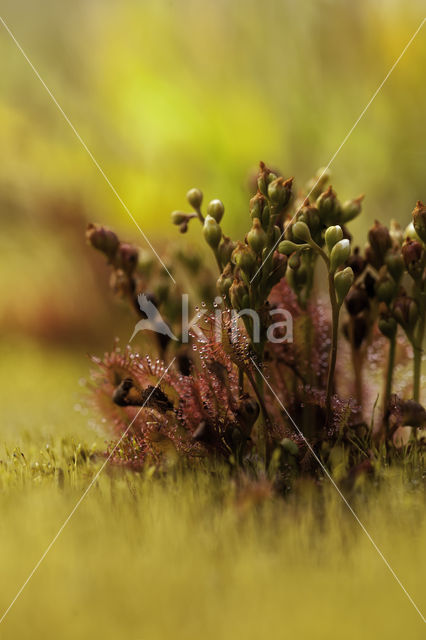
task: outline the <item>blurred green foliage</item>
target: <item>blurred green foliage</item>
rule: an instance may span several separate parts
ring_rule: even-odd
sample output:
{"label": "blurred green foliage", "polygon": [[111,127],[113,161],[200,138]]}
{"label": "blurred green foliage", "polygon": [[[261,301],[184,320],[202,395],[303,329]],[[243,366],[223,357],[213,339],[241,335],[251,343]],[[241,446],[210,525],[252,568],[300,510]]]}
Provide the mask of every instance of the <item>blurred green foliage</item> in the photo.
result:
{"label": "blurred green foliage", "polygon": [[[4,18],[134,215],[151,237],[170,232],[169,211],[184,201],[184,194],[191,185],[201,186],[208,197],[221,196],[233,216],[227,216],[228,232],[236,231],[247,212],[247,182],[249,171],[261,159],[302,183],[329,160],[423,18],[422,3],[319,0],[295,1],[220,0],[210,3],[187,0],[75,2],[68,5],[50,2],[3,3]],[[426,40],[423,28],[334,162],[334,185],[343,198],[366,192],[364,226],[378,216],[385,223],[391,216],[406,222],[417,198],[426,198],[424,179],[425,153],[420,141],[425,132],[424,119]],[[129,227],[129,233],[137,233],[45,91],[4,29],[0,43],[3,66],[0,108],[0,140],[4,155],[0,176],[4,190],[51,191],[81,194],[91,215]]]}

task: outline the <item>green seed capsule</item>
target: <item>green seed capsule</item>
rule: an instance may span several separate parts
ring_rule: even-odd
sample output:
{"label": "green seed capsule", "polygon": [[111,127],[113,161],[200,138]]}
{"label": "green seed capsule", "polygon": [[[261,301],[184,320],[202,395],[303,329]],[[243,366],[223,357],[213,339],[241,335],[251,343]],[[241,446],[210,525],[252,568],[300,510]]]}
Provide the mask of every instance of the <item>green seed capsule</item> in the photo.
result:
{"label": "green seed capsule", "polygon": [[354,199],[349,200],[344,203],[341,208],[341,220],[344,224],[351,221],[355,218],[361,213],[362,207],[361,203],[364,197],[364,194]]}
{"label": "green seed capsule", "polygon": [[278,250],[281,254],[289,256],[290,255],[296,251],[300,251],[301,249],[310,246],[306,244],[301,245],[295,243],[288,240],[283,240],[278,246]]}
{"label": "green seed capsule", "polygon": [[188,215],[183,212],[179,211],[173,211],[171,215],[172,223],[175,225],[179,225],[187,221],[188,219]]}
{"label": "green seed capsule", "polygon": [[316,204],[320,217],[321,221],[325,224],[331,224],[335,223],[338,216],[339,210],[339,204],[336,195],[333,191],[331,186],[317,198]]}
{"label": "green seed capsule", "polygon": [[338,304],[341,306],[352,285],[354,281],[354,273],[350,267],[346,267],[345,269],[336,273],[334,277],[334,281],[337,297]]}
{"label": "green seed capsule", "polygon": [[218,246],[222,237],[222,231],[219,225],[213,217],[209,215],[207,215],[204,222],[203,231],[204,236],[208,244],[215,250]]}
{"label": "green seed capsule", "polygon": [[267,284],[267,288],[271,288],[281,280],[284,276],[286,272],[287,268],[287,258],[275,251],[273,255],[271,271],[268,277]]}
{"label": "green seed capsule", "polygon": [[309,228],[312,237],[316,237],[321,231],[321,222],[320,217],[318,211],[315,207],[310,205],[308,200],[306,199],[304,204],[299,214],[298,215],[297,220],[306,223]]}
{"label": "green seed capsule", "polygon": [[290,255],[288,262],[289,267],[294,270],[296,270],[300,267],[301,261],[301,259],[300,252],[295,252]]}
{"label": "green seed capsule", "polygon": [[229,290],[229,296],[232,306],[237,310],[244,308],[243,304],[247,294],[246,286],[238,279],[234,279],[232,284]]}
{"label": "green seed capsule", "polygon": [[266,234],[261,225],[259,218],[254,218],[252,228],[247,235],[247,241],[251,249],[257,254],[261,254],[264,247],[265,247],[267,238]]}
{"label": "green seed capsule", "polygon": [[395,296],[398,287],[395,281],[390,277],[385,274],[377,281],[375,289],[376,289],[376,297],[379,302],[383,302],[389,305]]}
{"label": "green seed capsule", "polygon": [[223,236],[218,249],[219,257],[222,265],[224,266],[230,262],[232,254],[235,248],[235,244],[228,236]]}
{"label": "green seed capsule", "polygon": [[332,272],[336,271],[336,269],[344,264],[348,258],[350,254],[350,243],[348,239],[343,239],[336,243],[336,244],[333,248],[330,255],[330,271]]}
{"label": "green seed capsule", "polygon": [[293,236],[297,239],[308,243],[312,240],[310,231],[308,225],[304,222],[298,220],[292,227]]}
{"label": "green seed capsule", "polygon": [[325,233],[325,240],[329,253],[331,253],[332,249],[339,241],[343,239],[343,233],[342,228],[338,225],[334,226],[328,227]]}
{"label": "green seed capsule", "polygon": [[261,220],[262,218],[262,213],[264,209],[266,203],[266,199],[261,193],[257,193],[256,195],[251,198],[249,206],[250,215],[252,219],[257,218]]}
{"label": "green seed capsule", "polygon": [[232,278],[231,277],[227,277],[225,274],[221,274],[221,275],[217,281],[217,287],[219,291],[222,296],[227,298],[229,293],[229,290],[233,282]]}
{"label": "green seed capsule", "polygon": [[265,231],[267,230],[269,226],[270,216],[270,210],[269,205],[266,204],[263,209],[261,216],[261,220],[262,226]]}
{"label": "green seed capsule", "polygon": [[273,229],[274,233],[274,248],[280,240],[282,236],[282,233],[280,227],[276,225],[275,224]]}
{"label": "green seed capsule", "polygon": [[207,214],[211,216],[215,219],[217,223],[220,223],[224,213],[225,208],[221,200],[215,199],[208,204],[207,209]]}
{"label": "green seed capsule", "polygon": [[278,206],[283,207],[287,205],[291,197],[292,179],[285,180],[285,179],[281,177],[275,179],[269,183],[267,191],[268,198],[273,204]]}
{"label": "green seed capsule", "polygon": [[388,251],[385,257],[385,263],[390,274],[394,280],[398,283],[402,277],[405,269],[404,262],[399,249],[397,249]]}
{"label": "green seed capsule", "polygon": [[202,191],[196,188],[190,189],[187,193],[186,197],[190,205],[196,210],[198,210],[201,206],[203,198],[203,194]]}
{"label": "green seed capsule", "polygon": [[385,318],[380,318],[378,322],[378,327],[382,334],[386,336],[387,338],[391,339],[395,336],[397,329],[397,322],[392,316]]}

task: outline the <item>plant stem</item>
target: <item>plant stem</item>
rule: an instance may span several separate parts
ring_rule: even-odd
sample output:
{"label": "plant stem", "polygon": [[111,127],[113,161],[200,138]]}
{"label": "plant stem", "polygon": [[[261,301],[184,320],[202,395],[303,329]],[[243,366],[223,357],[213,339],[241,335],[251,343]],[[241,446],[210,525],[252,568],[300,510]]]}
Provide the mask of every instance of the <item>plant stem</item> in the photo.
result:
{"label": "plant stem", "polygon": [[383,411],[384,411],[384,418],[386,441],[388,437],[388,420],[387,415],[389,408],[390,398],[392,390],[393,374],[394,366],[395,362],[396,344],[396,334],[389,339],[389,347],[386,374]]}
{"label": "plant stem", "polygon": [[422,347],[419,345],[413,345],[414,354],[413,369],[413,398],[416,402],[420,402],[420,385],[421,373],[422,351]]}
{"label": "plant stem", "polygon": [[334,385],[334,379],[337,356],[338,327],[340,307],[337,301],[333,273],[329,273],[329,293],[332,312],[332,340],[329,358],[329,363],[326,396],[326,425],[328,425],[331,417],[331,402]]}
{"label": "plant stem", "polygon": [[[353,366],[355,393],[356,400],[361,409],[361,414],[362,416],[363,398],[363,374],[363,365],[364,355],[360,348],[356,348],[353,341],[353,334],[351,337],[351,353]],[[352,318],[351,321],[352,324]],[[352,332],[352,326],[351,329]]]}
{"label": "plant stem", "polygon": [[425,289],[426,285],[426,281],[418,288],[420,289],[418,298],[419,310],[419,319],[417,329],[415,333],[415,338],[412,343],[414,352],[413,375],[413,398],[416,402],[420,402],[420,391],[421,369],[423,346],[426,322],[426,314],[425,303],[426,293]]}
{"label": "plant stem", "polygon": [[239,368],[238,369],[238,385],[240,398],[243,395],[244,391],[244,373],[243,369]]}

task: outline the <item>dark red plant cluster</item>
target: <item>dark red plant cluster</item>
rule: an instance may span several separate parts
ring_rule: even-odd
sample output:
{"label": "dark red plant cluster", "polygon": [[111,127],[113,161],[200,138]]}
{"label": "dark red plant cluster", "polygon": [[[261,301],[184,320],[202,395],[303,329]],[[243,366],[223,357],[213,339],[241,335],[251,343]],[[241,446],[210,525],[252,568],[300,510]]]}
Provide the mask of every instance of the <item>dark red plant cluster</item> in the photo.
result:
{"label": "dark red plant cluster", "polygon": [[[276,468],[281,474],[313,471],[314,450],[326,463],[335,445],[344,450],[349,468],[363,468],[380,455],[401,446],[395,436],[402,428],[403,440],[413,448],[423,448],[420,432],[426,425],[426,413],[420,402],[421,363],[425,330],[426,264],[426,208],[418,202],[413,214],[413,223],[403,232],[394,222],[389,229],[376,221],[368,236],[369,242],[364,252],[354,246],[347,226],[361,211],[362,197],[340,203],[323,172],[295,196],[292,181],[278,176],[261,162],[257,192],[250,201],[251,227],[239,243],[224,235],[220,224],[225,210],[220,199],[209,202],[206,214],[202,210],[203,194],[195,188],[187,196],[194,213],[173,212],[172,221],[184,234],[194,219],[202,225],[204,239],[211,248],[219,271],[217,282],[197,251],[176,253],[168,267],[185,267],[191,276],[192,302],[200,295],[207,310],[201,322],[202,333],[192,332],[189,344],[171,338],[183,336],[179,306],[182,289],[170,287],[166,269],[148,263],[135,246],[121,242],[114,232],[99,225],[90,225],[86,234],[90,244],[105,255],[112,271],[111,286],[145,320],[147,308],[140,305],[141,295],[161,312],[163,331],[156,334],[158,361],[135,348],[116,349],[97,362],[94,391],[97,407],[112,423],[116,437],[110,449],[113,460],[139,469],[146,464],[162,465],[182,459],[190,464],[217,459],[237,467]],[[394,393],[394,369],[409,357],[412,348],[412,383],[406,387],[406,398]],[[372,362],[383,369],[383,382],[366,379]],[[285,309],[292,323],[273,323],[274,311]],[[366,403],[366,387],[378,394],[374,410]],[[251,314],[245,311],[253,311],[259,319],[259,327]]]}

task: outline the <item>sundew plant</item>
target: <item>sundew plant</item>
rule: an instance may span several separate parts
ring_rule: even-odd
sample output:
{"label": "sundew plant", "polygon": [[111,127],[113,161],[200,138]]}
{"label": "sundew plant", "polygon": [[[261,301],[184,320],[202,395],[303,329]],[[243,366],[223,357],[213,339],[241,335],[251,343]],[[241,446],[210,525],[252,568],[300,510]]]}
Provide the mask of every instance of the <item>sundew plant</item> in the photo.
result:
{"label": "sundew plant", "polygon": [[[267,474],[278,492],[287,492],[297,478],[318,474],[318,461],[331,468],[337,456],[343,461],[342,479],[350,483],[360,475],[377,473],[381,465],[410,462],[418,470],[424,449],[422,431],[426,425],[426,412],[421,403],[421,370],[425,325],[426,285],[426,208],[420,201],[415,205],[410,225],[404,230],[393,220],[389,229],[377,220],[369,232],[366,247],[354,246],[349,223],[362,213],[363,195],[342,203],[323,169],[303,189],[295,191],[293,178],[284,178],[261,162],[254,194],[248,204],[247,231],[237,242],[224,234],[221,225],[226,208],[219,198],[204,205],[202,192],[194,187],[186,194],[191,211],[173,211],[172,223],[184,234],[190,225],[199,225],[200,233],[213,255],[216,274],[202,251],[177,249],[165,256],[163,266],[104,226],[90,223],[86,234],[90,244],[105,255],[111,270],[111,287],[118,296],[126,300],[148,331],[137,334],[138,347],[115,348],[101,359],[93,358],[97,366],[92,385],[96,405],[112,424],[116,437],[109,450],[113,461],[139,470],[147,466],[165,470],[178,464],[204,467],[219,461],[236,471],[251,475]],[[199,321],[188,329],[182,325],[182,299],[197,309]],[[394,370],[397,365],[407,372],[395,390]],[[376,398],[371,406],[372,387]]]}

